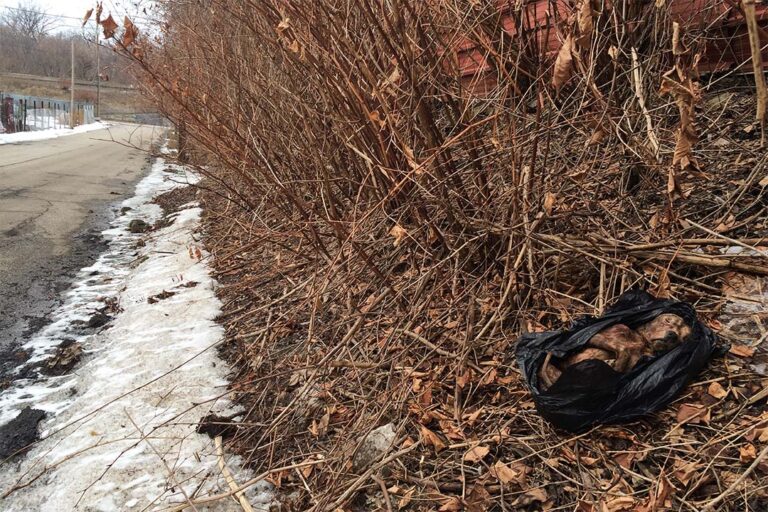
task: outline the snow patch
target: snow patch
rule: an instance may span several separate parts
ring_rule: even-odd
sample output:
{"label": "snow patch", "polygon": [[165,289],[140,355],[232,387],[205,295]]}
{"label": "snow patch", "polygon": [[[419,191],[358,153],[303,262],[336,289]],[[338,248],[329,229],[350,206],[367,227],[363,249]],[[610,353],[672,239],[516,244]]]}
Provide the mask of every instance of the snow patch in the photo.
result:
{"label": "snow patch", "polygon": [[[211,439],[194,431],[198,421],[208,413],[233,414],[232,406],[227,397],[227,365],[218,358],[215,347],[223,339],[223,328],[214,322],[221,306],[213,291],[216,285],[209,272],[207,256],[195,236],[202,211],[195,204],[177,214],[172,224],[145,237],[146,245],[137,252],[133,249],[139,236],[126,231],[129,221],[139,217],[151,223],[161,218],[160,207],[149,202],[153,196],[196,178],[185,169],[157,159],[150,172],[136,187],[136,195],[122,204],[131,209],[103,233],[109,238],[109,248],[92,267],[84,268],[52,324],[27,344],[35,359],[44,359],[64,337],[73,337],[82,343],[87,355],[73,374],[39,381],[23,381],[0,397],[0,418],[5,422],[27,404],[51,414],[41,425],[42,440],[18,461],[7,462],[0,478],[0,494],[30,482],[4,499],[4,510],[86,510],[90,511],[153,510],[199,497],[230,491],[218,467],[219,459]],[[81,335],[76,324],[108,298],[118,299],[121,309],[107,328],[96,334]],[[269,483],[262,482],[246,491],[246,496],[258,510],[266,509],[274,494]],[[225,461],[239,484],[251,476],[240,467],[240,459],[224,454]],[[206,510],[240,510],[231,498],[209,504]],[[175,294],[152,304],[146,299],[166,290]]]}
{"label": "snow patch", "polygon": [[101,121],[78,126],[72,129],[68,128],[56,128],[25,132],[5,133],[0,133],[0,145],[43,140],[57,138],[63,136],[71,135],[109,128],[110,124]]}

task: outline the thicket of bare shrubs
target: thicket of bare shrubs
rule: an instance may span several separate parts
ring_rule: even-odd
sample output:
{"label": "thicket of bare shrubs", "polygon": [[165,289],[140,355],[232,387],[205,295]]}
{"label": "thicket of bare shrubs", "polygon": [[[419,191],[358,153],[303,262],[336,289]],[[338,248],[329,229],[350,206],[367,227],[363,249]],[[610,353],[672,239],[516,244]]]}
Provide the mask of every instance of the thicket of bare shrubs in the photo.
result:
{"label": "thicket of bare shrubs", "polygon": [[[603,429],[600,434],[560,439],[537,417],[514,364],[514,341],[519,332],[560,326],[575,314],[599,312],[612,298],[633,285],[646,286],[658,294],[697,301],[705,318],[717,313],[722,273],[731,270],[766,274],[765,267],[746,255],[724,257],[717,251],[735,237],[748,246],[765,233],[764,159],[757,140],[733,141],[735,131],[757,137],[752,96],[736,95],[724,101],[704,101],[720,77],[701,82],[694,68],[705,39],[701,33],[674,27],[664,2],[550,3],[545,14],[535,3],[418,0],[356,1],[207,0],[193,3],[161,2],[167,22],[157,43],[141,39],[123,46],[144,67],[146,91],[185,135],[182,149],[208,178],[209,246],[215,255],[233,357],[241,369],[233,388],[247,407],[234,442],[257,472],[266,471],[298,510],[369,509],[373,507],[454,510],[547,508],[569,510],[661,509],[666,499],[692,509],[723,490],[728,480],[704,476],[729,470],[730,458],[715,459],[688,490],[670,491],[671,461],[703,462],[706,452],[637,448],[661,445],[665,434],[686,443],[712,432],[661,429],[666,414],[627,429]],[[361,466],[350,463],[367,431],[391,422],[398,434],[394,455]],[[475,76],[462,76],[460,61],[473,46],[489,69]],[[548,52],[545,33],[558,44]],[[726,145],[700,144],[725,139]]]}

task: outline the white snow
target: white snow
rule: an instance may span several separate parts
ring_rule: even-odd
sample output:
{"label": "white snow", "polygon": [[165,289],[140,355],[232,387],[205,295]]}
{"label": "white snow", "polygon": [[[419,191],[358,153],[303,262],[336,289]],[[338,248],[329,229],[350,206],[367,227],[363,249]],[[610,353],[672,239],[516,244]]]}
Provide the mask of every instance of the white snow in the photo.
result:
{"label": "white snow", "polygon": [[25,132],[7,133],[0,133],[0,145],[43,140],[61,137],[62,136],[78,134],[108,128],[110,125],[101,121],[78,126],[72,129],[68,128],[56,128]]}
{"label": "white snow", "polygon": [[[116,219],[105,233],[110,239],[109,248],[94,266],[82,269],[80,281],[73,287],[52,324],[27,344],[35,360],[44,359],[65,336],[81,341],[87,354],[72,374],[37,382],[23,381],[0,397],[0,424],[8,420],[27,404],[50,413],[41,426],[42,439],[24,457],[6,463],[0,475],[0,495],[23,485],[1,501],[2,510],[23,511],[85,510],[89,511],[160,510],[192,498],[229,491],[218,467],[218,458],[211,439],[194,431],[199,420],[210,412],[232,415],[233,407],[227,396],[227,365],[218,358],[215,348],[222,338],[224,329],[214,322],[221,306],[213,291],[216,284],[208,272],[207,255],[195,236],[202,210],[192,203],[175,215],[173,224],[144,236],[147,244],[136,253],[133,248],[139,236],[125,230],[131,219],[140,218],[152,223],[162,215],[159,206],[148,202],[154,195],[196,178],[182,168],[157,159],[148,176],[137,185],[135,196],[122,204],[133,209]],[[111,324],[96,334],[84,335],[75,321],[88,318],[90,312],[108,297],[117,297],[122,309]],[[269,484],[262,481],[245,493],[251,503],[264,509],[273,497]],[[239,466],[239,458],[223,455],[238,484],[251,476]],[[206,510],[241,510],[231,497],[207,506]],[[151,305],[146,299],[164,291],[176,293]]]}

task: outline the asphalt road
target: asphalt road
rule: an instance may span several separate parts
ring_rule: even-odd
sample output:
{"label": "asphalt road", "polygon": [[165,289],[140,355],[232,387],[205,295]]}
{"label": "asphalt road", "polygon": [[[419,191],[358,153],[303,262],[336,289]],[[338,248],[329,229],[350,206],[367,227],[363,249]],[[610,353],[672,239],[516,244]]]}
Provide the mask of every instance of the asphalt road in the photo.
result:
{"label": "asphalt road", "polygon": [[0,368],[12,365],[14,347],[43,325],[76,271],[94,260],[104,247],[99,234],[112,218],[119,201],[133,194],[134,185],[148,165],[147,150],[161,135],[159,127],[118,124],[109,129],[26,143],[0,145]]}

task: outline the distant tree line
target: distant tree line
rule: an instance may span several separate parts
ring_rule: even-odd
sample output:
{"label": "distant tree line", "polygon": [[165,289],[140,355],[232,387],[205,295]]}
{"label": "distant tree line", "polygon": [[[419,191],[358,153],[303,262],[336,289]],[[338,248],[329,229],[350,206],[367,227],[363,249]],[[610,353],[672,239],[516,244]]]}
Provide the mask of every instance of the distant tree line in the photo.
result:
{"label": "distant tree line", "polygon": [[[61,17],[51,15],[35,3],[23,2],[12,8],[0,7],[0,73],[22,73],[54,77],[68,78],[70,74],[70,41],[74,39],[75,45],[74,67],[76,80],[95,80],[97,72],[96,63],[95,28],[91,24],[80,30],[74,28],[77,22],[68,18],[68,28],[62,28]],[[129,69],[130,63],[107,47],[99,48],[101,60],[100,67],[102,79],[124,84],[134,82]]]}

